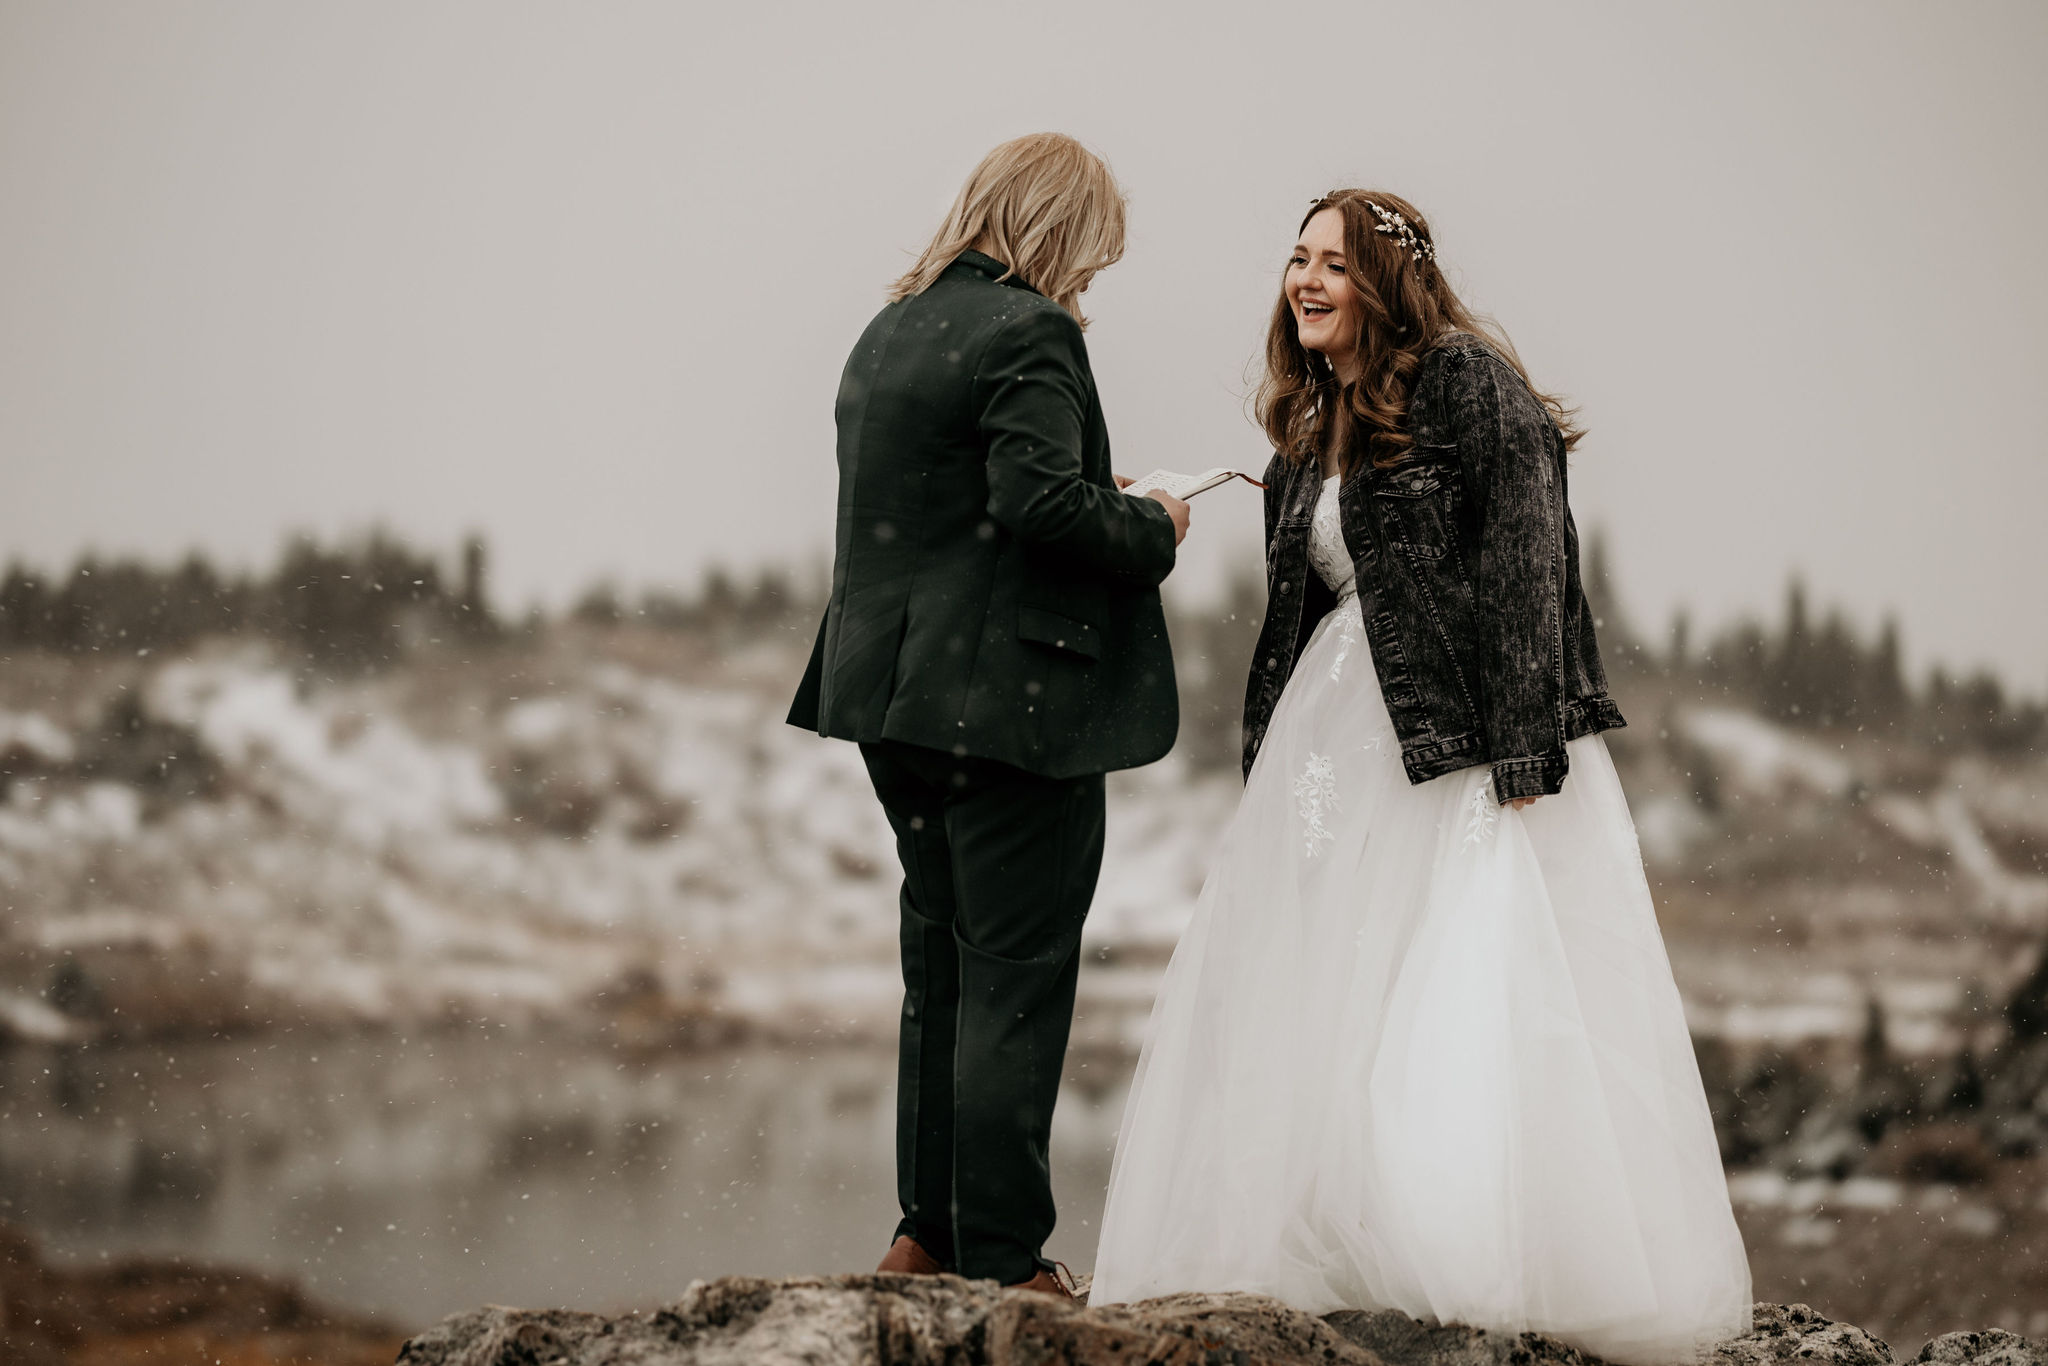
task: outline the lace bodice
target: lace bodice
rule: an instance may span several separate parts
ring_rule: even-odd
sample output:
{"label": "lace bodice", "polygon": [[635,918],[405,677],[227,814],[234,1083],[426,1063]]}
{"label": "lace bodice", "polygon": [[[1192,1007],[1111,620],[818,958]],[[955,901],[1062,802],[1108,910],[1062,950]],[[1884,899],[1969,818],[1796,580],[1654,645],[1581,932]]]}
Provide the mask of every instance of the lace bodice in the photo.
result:
{"label": "lace bodice", "polygon": [[1355,569],[1341,532],[1338,498],[1339,479],[1333,476],[1324,481],[1319,499],[1313,514],[1309,544],[1309,559],[1314,570],[1341,600],[1356,595]]}

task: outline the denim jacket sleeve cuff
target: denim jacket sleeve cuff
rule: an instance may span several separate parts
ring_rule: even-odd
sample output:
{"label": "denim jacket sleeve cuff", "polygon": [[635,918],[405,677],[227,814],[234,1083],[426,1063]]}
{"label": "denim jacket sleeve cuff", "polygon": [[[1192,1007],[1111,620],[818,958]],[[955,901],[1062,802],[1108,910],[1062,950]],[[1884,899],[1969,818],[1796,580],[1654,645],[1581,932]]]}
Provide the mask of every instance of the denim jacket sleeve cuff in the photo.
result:
{"label": "denim jacket sleeve cuff", "polygon": [[1560,791],[1568,766],[1568,759],[1563,752],[1555,754],[1499,760],[1492,765],[1492,775],[1497,800],[1501,805],[1517,799],[1554,794]]}

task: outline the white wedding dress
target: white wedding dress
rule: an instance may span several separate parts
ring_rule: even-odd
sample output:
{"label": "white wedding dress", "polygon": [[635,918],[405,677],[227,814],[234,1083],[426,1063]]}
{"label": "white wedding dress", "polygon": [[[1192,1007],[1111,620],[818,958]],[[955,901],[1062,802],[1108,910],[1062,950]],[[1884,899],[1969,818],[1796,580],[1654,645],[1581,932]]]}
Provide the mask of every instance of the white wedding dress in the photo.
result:
{"label": "white wedding dress", "polygon": [[1260,1291],[1309,1312],[1381,1307],[1488,1328],[1546,1331],[1619,1363],[1686,1362],[1750,1328],[1750,1271],[1732,1213],[1703,1090],[1621,788],[1601,737],[1573,740],[1564,790],[1519,811],[1498,806],[1484,765],[1411,786],[1369,655],[1330,480],[1315,513],[1310,558],[1341,601],[1316,628],[1283,694],[1191,921],[1164,976],[1120,1131],[1090,1298],[1099,1305],[1194,1289]]}

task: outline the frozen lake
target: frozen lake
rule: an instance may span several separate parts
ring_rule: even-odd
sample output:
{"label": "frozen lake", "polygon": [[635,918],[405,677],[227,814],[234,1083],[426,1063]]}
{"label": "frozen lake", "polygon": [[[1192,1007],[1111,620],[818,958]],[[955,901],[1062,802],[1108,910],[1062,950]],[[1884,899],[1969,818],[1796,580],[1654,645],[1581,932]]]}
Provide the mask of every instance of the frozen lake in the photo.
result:
{"label": "frozen lake", "polygon": [[[383,1313],[404,1329],[485,1303],[601,1309],[647,1307],[673,1298],[694,1278],[735,1273],[772,1275],[870,1270],[886,1246],[896,1217],[893,1189],[893,1054],[877,1049],[745,1050],[626,1059],[587,1048],[476,1033],[419,1037],[271,1038],[77,1050],[15,1048],[0,1055],[0,1217],[40,1235],[51,1255],[76,1261],[141,1251],[246,1266],[297,1278],[319,1299]],[[1047,1254],[1089,1268],[1128,1065],[1075,1062],[1060,1101],[1052,1153],[1062,1220]]]}

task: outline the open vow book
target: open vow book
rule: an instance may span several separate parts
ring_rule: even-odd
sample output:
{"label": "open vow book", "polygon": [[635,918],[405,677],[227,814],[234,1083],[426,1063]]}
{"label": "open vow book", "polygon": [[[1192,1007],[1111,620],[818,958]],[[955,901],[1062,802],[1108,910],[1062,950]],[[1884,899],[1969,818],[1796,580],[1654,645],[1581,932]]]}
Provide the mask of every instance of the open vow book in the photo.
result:
{"label": "open vow book", "polygon": [[1261,489],[1267,487],[1264,483],[1245,472],[1227,467],[1216,467],[1198,474],[1187,474],[1161,469],[1155,470],[1130,484],[1122,491],[1134,496],[1142,496],[1156,489],[1183,501],[1237,477]]}

